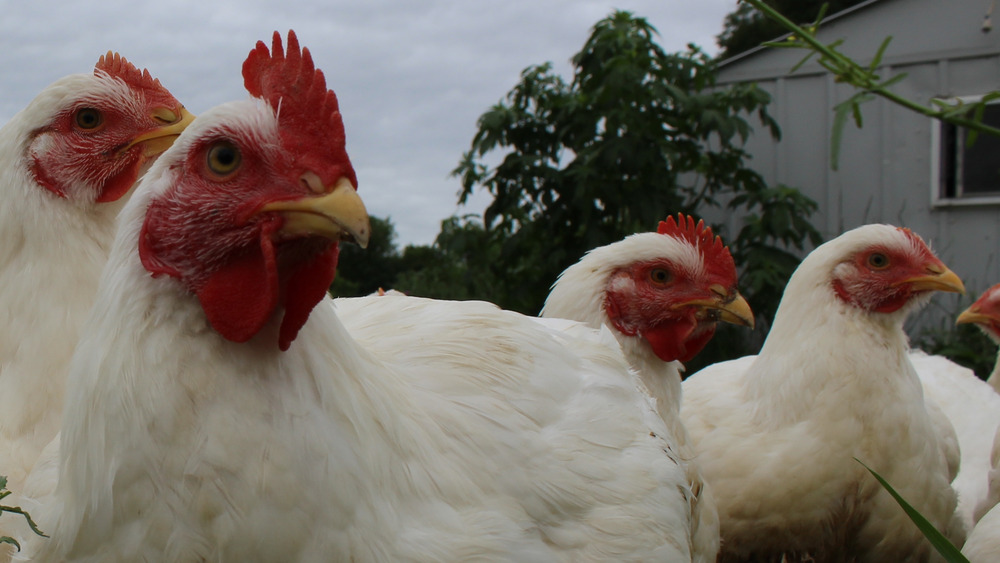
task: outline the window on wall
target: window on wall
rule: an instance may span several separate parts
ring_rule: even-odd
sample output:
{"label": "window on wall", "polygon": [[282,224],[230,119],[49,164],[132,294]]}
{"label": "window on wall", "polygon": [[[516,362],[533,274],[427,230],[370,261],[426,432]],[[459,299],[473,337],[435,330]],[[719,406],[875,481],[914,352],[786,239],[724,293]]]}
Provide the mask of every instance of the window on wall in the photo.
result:
{"label": "window on wall", "polygon": [[[987,134],[979,134],[972,144],[968,144],[968,129],[941,122],[935,122],[935,149],[937,153],[935,160],[936,178],[935,200],[939,203],[959,203],[967,199],[969,203],[975,203],[986,198],[1000,202],[1000,137]],[[991,126],[1000,128],[1000,103],[991,103],[986,106],[982,121]],[[979,98],[961,98],[964,103],[976,102]]]}

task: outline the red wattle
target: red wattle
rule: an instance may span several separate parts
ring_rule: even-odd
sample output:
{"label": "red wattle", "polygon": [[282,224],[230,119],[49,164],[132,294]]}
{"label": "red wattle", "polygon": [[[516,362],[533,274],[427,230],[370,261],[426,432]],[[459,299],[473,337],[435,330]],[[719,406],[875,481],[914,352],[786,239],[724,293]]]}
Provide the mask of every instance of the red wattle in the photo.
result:
{"label": "red wattle", "polygon": [[108,179],[101,188],[101,191],[96,200],[98,203],[112,202],[116,201],[125,195],[131,188],[138,178],[139,170],[143,162],[141,158],[137,158],[122,171]]}
{"label": "red wattle", "polygon": [[663,323],[642,332],[642,336],[647,340],[657,357],[666,362],[677,360],[687,362],[695,357],[713,337],[715,330],[714,322],[700,325],[693,319],[689,320],[686,319],[682,321]]}
{"label": "red wattle", "polygon": [[278,273],[272,234],[280,223],[264,223],[261,231],[259,248],[251,249],[243,256],[233,259],[212,274],[196,293],[211,326],[225,338],[235,342],[245,342],[259,332],[270,317],[278,303],[279,291]]}
{"label": "red wattle", "polygon": [[683,321],[664,323],[642,331],[642,335],[647,341],[656,355],[662,360],[667,362],[677,360],[687,356],[685,342],[696,326],[695,322]]}
{"label": "red wattle", "polygon": [[287,350],[308,318],[311,311],[325,296],[334,279],[340,247],[332,243],[328,249],[313,259],[303,264],[294,271],[288,279],[285,294],[285,311],[279,334],[279,348],[283,351]]}

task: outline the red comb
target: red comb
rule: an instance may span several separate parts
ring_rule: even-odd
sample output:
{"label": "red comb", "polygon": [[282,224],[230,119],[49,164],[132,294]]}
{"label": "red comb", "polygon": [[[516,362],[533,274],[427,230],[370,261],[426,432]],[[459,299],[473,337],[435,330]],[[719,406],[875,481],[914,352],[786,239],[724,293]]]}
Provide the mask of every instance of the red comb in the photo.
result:
{"label": "red comb", "polygon": [[252,96],[266,100],[276,112],[282,129],[282,135],[292,154],[301,155],[302,164],[319,173],[325,183],[332,183],[338,174],[348,176],[353,185],[357,186],[356,177],[345,150],[345,133],[336,95],[332,90],[328,90],[323,72],[315,67],[308,48],[300,49],[295,33],[289,30],[287,50],[283,48],[281,35],[274,31],[270,52],[262,40],[258,42],[245,61],[242,69],[245,87]]}
{"label": "red comb", "polygon": [[140,70],[131,63],[117,53],[110,51],[101,56],[95,66],[95,76],[100,70],[112,77],[118,78],[122,80],[130,86],[136,89],[163,89],[159,81],[153,78],[146,69]]}
{"label": "red comb", "polygon": [[898,230],[905,234],[907,238],[916,243],[920,243],[922,245],[926,245],[925,241],[917,234],[908,228],[902,227],[897,227],[897,231]]}
{"label": "red comb", "polygon": [[902,227],[895,227],[902,232],[911,243],[916,251],[925,259],[939,264],[943,266],[943,264],[930,247],[919,235],[908,228]]}
{"label": "red comb", "polygon": [[714,236],[711,227],[707,227],[702,219],[695,224],[695,218],[678,213],[676,221],[672,215],[665,221],[660,222],[657,231],[660,234],[671,236],[675,238],[687,241],[699,249],[707,256],[718,257],[726,263],[734,263],[728,248],[722,242],[720,237]]}

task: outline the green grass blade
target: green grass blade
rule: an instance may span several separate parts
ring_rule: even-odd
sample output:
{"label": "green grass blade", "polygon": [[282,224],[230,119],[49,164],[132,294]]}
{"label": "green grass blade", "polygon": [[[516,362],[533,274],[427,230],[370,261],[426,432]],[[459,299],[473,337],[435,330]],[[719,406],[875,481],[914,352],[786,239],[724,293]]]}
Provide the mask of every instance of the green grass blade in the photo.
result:
{"label": "green grass blade", "polygon": [[921,514],[901,497],[889,484],[884,478],[855,457],[855,460],[867,469],[895,500],[937,551],[941,554],[948,563],[969,563],[968,559]]}

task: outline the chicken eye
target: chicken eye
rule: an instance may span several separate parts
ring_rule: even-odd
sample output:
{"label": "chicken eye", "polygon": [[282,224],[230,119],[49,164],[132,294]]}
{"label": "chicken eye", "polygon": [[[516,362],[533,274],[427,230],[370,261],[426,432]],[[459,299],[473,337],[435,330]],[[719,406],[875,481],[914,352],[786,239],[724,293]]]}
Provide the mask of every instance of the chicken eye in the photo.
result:
{"label": "chicken eye", "polygon": [[99,110],[93,108],[85,107],[77,110],[74,117],[75,123],[77,127],[83,130],[93,130],[103,124],[103,116]]}
{"label": "chicken eye", "polygon": [[239,150],[236,146],[229,142],[224,141],[217,143],[210,147],[207,153],[207,168],[214,174],[221,177],[225,177],[230,175],[238,169],[241,163],[241,155]]}
{"label": "chicken eye", "polygon": [[656,284],[662,285],[666,284],[670,282],[672,278],[671,274],[668,270],[661,268],[655,268],[650,271],[649,277],[652,282]]}
{"label": "chicken eye", "polygon": [[886,268],[890,265],[890,261],[888,257],[884,254],[880,253],[873,253],[868,256],[867,262],[870,267],[877,270],[881,270]]}

